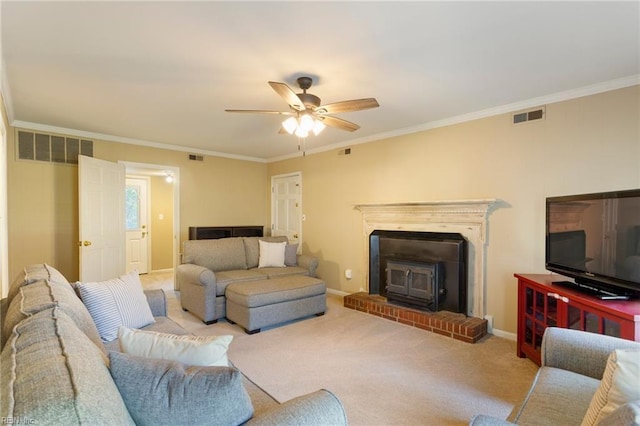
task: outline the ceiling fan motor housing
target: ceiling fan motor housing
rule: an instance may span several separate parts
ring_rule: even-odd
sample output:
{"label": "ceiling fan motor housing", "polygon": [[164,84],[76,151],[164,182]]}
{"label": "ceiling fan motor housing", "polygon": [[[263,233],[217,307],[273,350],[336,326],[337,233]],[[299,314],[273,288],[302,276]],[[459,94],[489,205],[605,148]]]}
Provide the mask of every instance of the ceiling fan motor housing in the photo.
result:
{"label": "ceiling fan motor housing", "polygon": [[313,79],[310,77],[303,76],[296,79],[297,82],[300,88],[304,91],[305,91],[311,87]]}
{"label": "ceiling fan motor housing", "polygon": [[311,109],[317,108],[321,103],[321,99],[315,95],[309,94],[305,91],[311,87],[313,81],[311,77],[303,76],[296,79],[299,86],[303,91],[303,93],[297,93],[298,98],[302,101],[305,107]]}
{"label": "ceiling fan motor housing", "polygon": [[304,93],[297,94],[297,95],[306,107],[311,109],[316,108],[321,105],[321,99],[318,97],[312,94]]}

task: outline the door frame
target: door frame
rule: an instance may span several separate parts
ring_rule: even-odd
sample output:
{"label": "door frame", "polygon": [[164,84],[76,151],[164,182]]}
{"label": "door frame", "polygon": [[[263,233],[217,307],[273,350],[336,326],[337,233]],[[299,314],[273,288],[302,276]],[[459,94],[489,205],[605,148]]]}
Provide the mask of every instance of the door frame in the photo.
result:
{"label": "door frame", "polygon": [[[138,175],[154,175],[166,171],[170,171],[173,175],[173,239],[172,243],[173,255],[172,253],[174,277],[177,266],[180,264],[180,249],[179,245],[180,219],[180,168],[178,167],[165,165],[144,163],[125,161],[118,162],[125,165],[125,174]],[[174,278],[174,289],[177,290],[176,283]]]}
{"label": "door frame", "polygon": [[276,208],[273,195],[274,191],[275,180],[277,179],[293,177],[298,177],[299,182],[300,186],[299,191],[299,204],[300,208],[299,225],[299,235],[298,242],[299,240],[298,250],[301,250],[303,242],[303,224],[304,220],[303,205],[302,196],[303,192],[302,172],[299,171],[294,172],[276,175],[271,176],[271,189],[270,193],[271,203],[270,201],[271,207],[270,228],[273,232],[275,210]]}

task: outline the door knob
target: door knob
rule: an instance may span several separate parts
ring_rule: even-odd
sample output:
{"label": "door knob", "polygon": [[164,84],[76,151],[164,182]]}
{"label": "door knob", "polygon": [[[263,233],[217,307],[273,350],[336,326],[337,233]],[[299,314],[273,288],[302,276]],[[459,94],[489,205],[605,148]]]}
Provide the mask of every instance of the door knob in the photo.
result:
{"label": "door knob", "polygon": [[90,246],[92,243],[89,241],[84,241],[83,244],[85,246]]}
{"label": "door knob", "polygon": [[294,235],[293,233],[293,238],[298,239],[298,235],[296,232]]}

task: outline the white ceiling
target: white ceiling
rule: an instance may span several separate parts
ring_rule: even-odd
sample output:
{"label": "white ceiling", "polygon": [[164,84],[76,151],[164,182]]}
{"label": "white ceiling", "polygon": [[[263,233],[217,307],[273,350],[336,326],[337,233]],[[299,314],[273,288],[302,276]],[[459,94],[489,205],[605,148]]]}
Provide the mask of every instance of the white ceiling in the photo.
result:
{"label": "white ceiling", "polygon": [[380,108],[336,115],[362,126],[353,133],[330,128],[306,140],[307,151],[344,146],[550,101],[640,83],[640,2],[267,2],[14,2],[5,0],[0,3],[2,47],[2,89],[11,123],[16,126],[145,144],[164,144],[171,148],[207,154],[217,153],[254,159],[275,159],[297,154],[297,138],[277,133],[281,119],[274,115],[227,114],[224,108],[289,110],[286,104],[267,84],[268,80],[285,82],[294,89],[297,76],[308,75],[315,79],[311,92],[327,103],[356,98],[376,97]]}

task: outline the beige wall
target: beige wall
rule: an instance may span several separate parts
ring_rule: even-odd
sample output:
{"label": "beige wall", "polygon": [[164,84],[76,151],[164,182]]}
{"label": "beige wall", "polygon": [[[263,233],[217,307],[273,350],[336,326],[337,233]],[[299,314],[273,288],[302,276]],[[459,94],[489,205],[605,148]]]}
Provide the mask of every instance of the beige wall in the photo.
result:
{"label": "beige wall", "polygon": [[149,231],[151,232],[151,270],[154,271],[173,268],[172,247],[173,237],[173,222],[174,218],[173,205],[173,183],[167,183],[164,177],[154,176],[150,178],[150,214],[151,218]]}
{"label": "beige wall", "polygon": [[[361,214],[352,206],[365,203],[496,198],[501,200],[489,217],[487,257],[487,313],[494,316],[496,329],[515,334],[517,309],[515,272],[544,272],[544,200],[546,196],[634,188],[640,187],[640,86],[547,105],[545,120],[517,125],[511,125],[511,113],[351,147],[351,155],[340,155],[337,150],[271,163],[267,167],[268,180],[273,175],[302,171],[303,209],[307,219],[303,224],[303,249],[320,257],[318,273],[332,289],[352,294],[366,287]],[[353,280],[343,278],[346,268],[353,269]]]}
{"label": "beige wall", "polygon": [[[10,278],[16,276],[20,269],[31,263],[46,262],[56,267],[70,280],[78,279],[78,228],[77,167],[32,161],[16,160],[14,136],[14,128],[9,128],[10,136],[8,146],[9,265]],[[182,152],[102,141],[94,141],[94,157],[110,161],[123,161],[180,167],[180,241],[188,239],[188,226],[264,224],[266,216],[266,164],[208,156],[201,162],[188,160],[188,154]]]}

